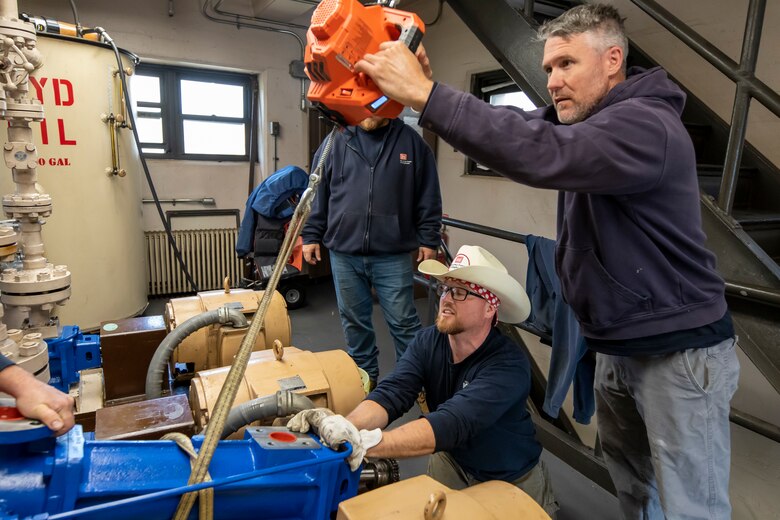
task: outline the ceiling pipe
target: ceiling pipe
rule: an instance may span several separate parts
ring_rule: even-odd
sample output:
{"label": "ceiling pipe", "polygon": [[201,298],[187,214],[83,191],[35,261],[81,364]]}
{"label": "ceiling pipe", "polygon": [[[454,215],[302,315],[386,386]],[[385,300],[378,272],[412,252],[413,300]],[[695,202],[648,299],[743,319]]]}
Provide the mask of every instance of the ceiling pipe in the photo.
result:
{"label": "ceiling pipe", "polygon": [[[253,21],[262,21],[266,23],[284,24],[281,22],[275,22],[268,20],[250,17],[242,15],[236,15],[231,18],[220,18],[209,12],[209,8],[215,9],[211,4],[213,0],[204,0],[201,10],[202,15],[206,18],[214,22],[234,26],[238,28],[244,27],[289,35],[295,38],[299,44],[300,58],[302,62],[304,55],[304,42],[300,35],[293,31],[288,29],[284,29],[251,23]],[[300,79],[300,111],[306,111],[305,79]],[[306,29],[306,27],[292,24],[287,24]],[[247,22],[242,22],[239,20],[250,20]],[[229,16],[223,14],[214,12],[223,16]],[[219,0],[219,4],[223,0]]]}
{"label": "ceiling pipe", "polygon": [[225,16],[227,16],[242,20],[247,20],[253,22],[261,22],[296,29],[307,30],[309,26],[304,26],[287,22],[283,22],[270,19],[244,15],[222,10],[219,9],[224,0],[217,0],[212,7],[215,13]]}

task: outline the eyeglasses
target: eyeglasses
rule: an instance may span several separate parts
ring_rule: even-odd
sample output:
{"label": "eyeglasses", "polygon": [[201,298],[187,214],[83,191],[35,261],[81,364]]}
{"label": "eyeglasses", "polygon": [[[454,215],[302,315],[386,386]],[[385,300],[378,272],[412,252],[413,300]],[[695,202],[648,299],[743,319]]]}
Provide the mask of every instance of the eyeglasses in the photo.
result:
{"label": "eyeglasses", "polygon": [[484,299],[480,294],[461,287],[451,286],[441,283],[436,286],[436,292],[439,297],[443,299],[449,291],[454,301],[465,301],[468,296],[471,295]]}

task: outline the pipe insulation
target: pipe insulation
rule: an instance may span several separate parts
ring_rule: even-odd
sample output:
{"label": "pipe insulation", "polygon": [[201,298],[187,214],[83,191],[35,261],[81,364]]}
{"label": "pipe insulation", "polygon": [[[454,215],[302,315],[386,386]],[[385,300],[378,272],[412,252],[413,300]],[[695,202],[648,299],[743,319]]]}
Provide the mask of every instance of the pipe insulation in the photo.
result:
{"label": "pipe insulation", "polygon": [[231,410],[227,418],[222,432],[221,439],[225,439],[230,435],[255,421],[268,418],[285,417],[303,410],[315,408],[314,404],[307,396],[289,391],[279,391],[274,394],[265,396],[245,402]]}
{"label": "pipe insulation", "polygon": [[185,321],[166,336],[156,350],[150,363],[146,378],[145,391],[147,399],[162,397],[162,385],[167,363],[176,347],[188,336],[204,327],[214,324],[229,324],[236,328],[247,327],[248,321],[241,311],[226,307],[220,308],[197,315]]}

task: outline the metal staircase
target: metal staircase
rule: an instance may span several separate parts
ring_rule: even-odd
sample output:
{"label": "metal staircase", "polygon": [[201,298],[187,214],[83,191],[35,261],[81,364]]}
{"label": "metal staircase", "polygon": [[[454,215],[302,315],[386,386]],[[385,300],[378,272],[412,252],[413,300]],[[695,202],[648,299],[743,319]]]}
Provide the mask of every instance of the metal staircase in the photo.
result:
{"label": "metal staircase", "polygon": [[[708,247],[718,256],[718,268],[727,283],[727,296],[742,349],[775,389],[780,392],[780,244],[780,170],[744,140],[750,101],[753,97],[780,118],[780,96],[754,77],[755,67],[766,0],[750,0],[741,60],[737,64],[652,0],[631,0],[737,84],[732,122],[727,124],[690,92],[683,117],[696,148],[704,227],[708,237]],[[540,68],[542,50],[539,45],[532,45],[536,24],[531,15],[538,19],[551,8],[566,9],[580,2],[525,0],[522,4],[505,0],[446,0],[452,9],[475,34],[517,84],[536,102],[549,102],[545,77]],[[632,44],[629,54],[629,65],[656,66],[641,50]]]}

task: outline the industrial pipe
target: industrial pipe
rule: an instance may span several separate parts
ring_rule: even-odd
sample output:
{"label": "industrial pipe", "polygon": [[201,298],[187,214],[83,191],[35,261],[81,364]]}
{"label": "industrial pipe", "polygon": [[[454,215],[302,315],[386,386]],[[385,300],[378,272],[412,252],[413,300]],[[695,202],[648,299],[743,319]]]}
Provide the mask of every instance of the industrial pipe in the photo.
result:
{"label": "industrial pipe", "polygon": [[245,402],[231,410],[226,421],[222,432],[221,439],[225,439],[230,435],[255,421],[267,418],[284,417],[307,409],[311,409],[315,407],[314,403],[304,395],[288,391],[279,391],[275,393]]}
{"label": "industrial pipe", "polygon": [[166,336],[157,349],[152,359],[147,373],[145,390],[147,399],[157,398],[162,396],[162,383],[166,365],[174,349],[187,337],[201,328],[217,323],[224,324],[229,323],[236,328],[242,328],[247,326],[248,322],[243,313],[235,309],[221,306],[218,310],[209,311],[193,317],[185,321]]}

